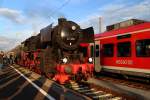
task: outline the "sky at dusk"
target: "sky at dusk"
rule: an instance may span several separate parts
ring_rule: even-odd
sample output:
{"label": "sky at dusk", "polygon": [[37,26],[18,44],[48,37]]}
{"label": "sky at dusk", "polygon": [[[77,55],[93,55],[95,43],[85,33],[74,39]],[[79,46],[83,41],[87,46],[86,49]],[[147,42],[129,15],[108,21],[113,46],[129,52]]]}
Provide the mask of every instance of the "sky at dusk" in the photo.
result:
{"label": "sky at dusk", "polygon": [[39,33],[40,29],[52,23],[56,24],[59,17],[64,17],[68,19],[76,22],[81,25],[82,28],[93,26],[95,31],[95,35],[99,30],[98,18],[101,17],[102,19],[102,31],[105,31],[105,27],[108,25],[122,21],[129,19],[134,18],[150,21],[150,0],[0,0],[0,50],[8,50],[15,47],[18,44],[22,41],[29,37],[38,33]]}

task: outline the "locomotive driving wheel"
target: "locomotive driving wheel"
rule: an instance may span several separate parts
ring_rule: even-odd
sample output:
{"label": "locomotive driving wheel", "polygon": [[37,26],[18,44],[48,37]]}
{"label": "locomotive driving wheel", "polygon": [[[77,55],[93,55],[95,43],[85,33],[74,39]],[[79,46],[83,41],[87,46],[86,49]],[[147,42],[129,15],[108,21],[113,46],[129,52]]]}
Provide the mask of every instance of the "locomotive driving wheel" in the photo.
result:
{"label": "locomotive driving wheel", "polygon": [[44,70],[45,76],[49,78],[50,79],[51,79],[55,76],[56,72],[56,68],[55,70],[56,64],[53,62],[51,61],[48,63],[49,64],[44,66]]}
{"label": "locomotive driving wheel", "polygon": [[50,79],[52,79],[55,75],[54,68],[53,68],[49,66],[48,66],[46,67],[45,68],[45,76]]}
{"label": "locomotive driving wheel", "polygon": [[83,75],[84,76],[82,72],[82,68],[79,68],[79,69],[76,75],[75,74],[75,79],[78,83],[79,82],[83,79]]}
{"label": "locomotive driving wheel", "polygon": [[45,74],[47,78],[52,79],[54,77],[54,73],[48,72],[45,73]]}
{"label": "locomotive driving wheel", "polygon": [[78,83],[79,82],[82,80],[83,75],[78,73],[78,74],[75,75],[75,79]]}
{"label": "locomotive driving wheel", "polygon": [[86,81],[88,80],[89,77],[90,79],[91,75],[90,73],[85,73],[87,74],[84,74],[83,80]]}

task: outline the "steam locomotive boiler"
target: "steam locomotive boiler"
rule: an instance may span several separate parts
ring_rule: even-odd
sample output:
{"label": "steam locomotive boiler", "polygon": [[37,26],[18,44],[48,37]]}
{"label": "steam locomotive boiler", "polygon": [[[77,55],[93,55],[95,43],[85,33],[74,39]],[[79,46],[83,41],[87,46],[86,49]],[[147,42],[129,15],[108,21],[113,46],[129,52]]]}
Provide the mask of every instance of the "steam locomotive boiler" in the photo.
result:
{"label": "steam locomotive boiler", "polygon": [[58,82],[62,84],[68,81],[73,79],[78,81],[84,79],[86,80],[88,77],[92,75],[94,69],[93,60],[89,55],[89,45],[90,43],[94,43],[94,34],[92,26],[86,29],[81,29],[79,25],[72,21],[69,21],[64,18],[60,18],[59,20],[58,18],[58,25],[54,26],[50,25],[40,30],[40,32],[37,36],[33,36],[27,39],[23,42],[22,41],[21,51],[18,56],[19,60],[17,60],[19,64],[24,66],[38,73],[43,74],[49,78],[51,78]]}

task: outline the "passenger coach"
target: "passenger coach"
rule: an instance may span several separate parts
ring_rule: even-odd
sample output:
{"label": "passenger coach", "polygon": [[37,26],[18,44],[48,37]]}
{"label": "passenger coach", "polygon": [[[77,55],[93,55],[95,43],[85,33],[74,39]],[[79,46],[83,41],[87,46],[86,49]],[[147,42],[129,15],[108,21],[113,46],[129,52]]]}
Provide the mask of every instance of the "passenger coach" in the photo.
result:
{"label": "passenger coach", "polygon": [[124,74],[138,76],[146,77],[150,77],[150,22],[143,21],[141,20],[132,19],[126,21],[108,26],[107,27],[107,31],[103,33],[95,35],[95,50],[94,49],[94,45],[91,45],[90,48],[91,56],[93,56],[95,55],[95,70],[96,72],[100,72],[101,70],[115,73],[119,73]]}

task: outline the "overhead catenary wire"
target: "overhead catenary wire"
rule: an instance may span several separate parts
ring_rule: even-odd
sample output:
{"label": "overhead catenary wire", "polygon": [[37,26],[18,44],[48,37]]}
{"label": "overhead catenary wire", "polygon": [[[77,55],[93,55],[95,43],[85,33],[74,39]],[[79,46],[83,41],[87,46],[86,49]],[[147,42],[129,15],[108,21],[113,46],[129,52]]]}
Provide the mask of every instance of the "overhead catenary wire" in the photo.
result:
{"label": "overhead catenary wire", "polygon": [[52,18],[55,19],[52,15],[55,15],[56,13],[57,12],[68,4],[70,4],[68,3],[72,0],[66,0],[61,6],[56,9],[49,15],[51,19]]}

